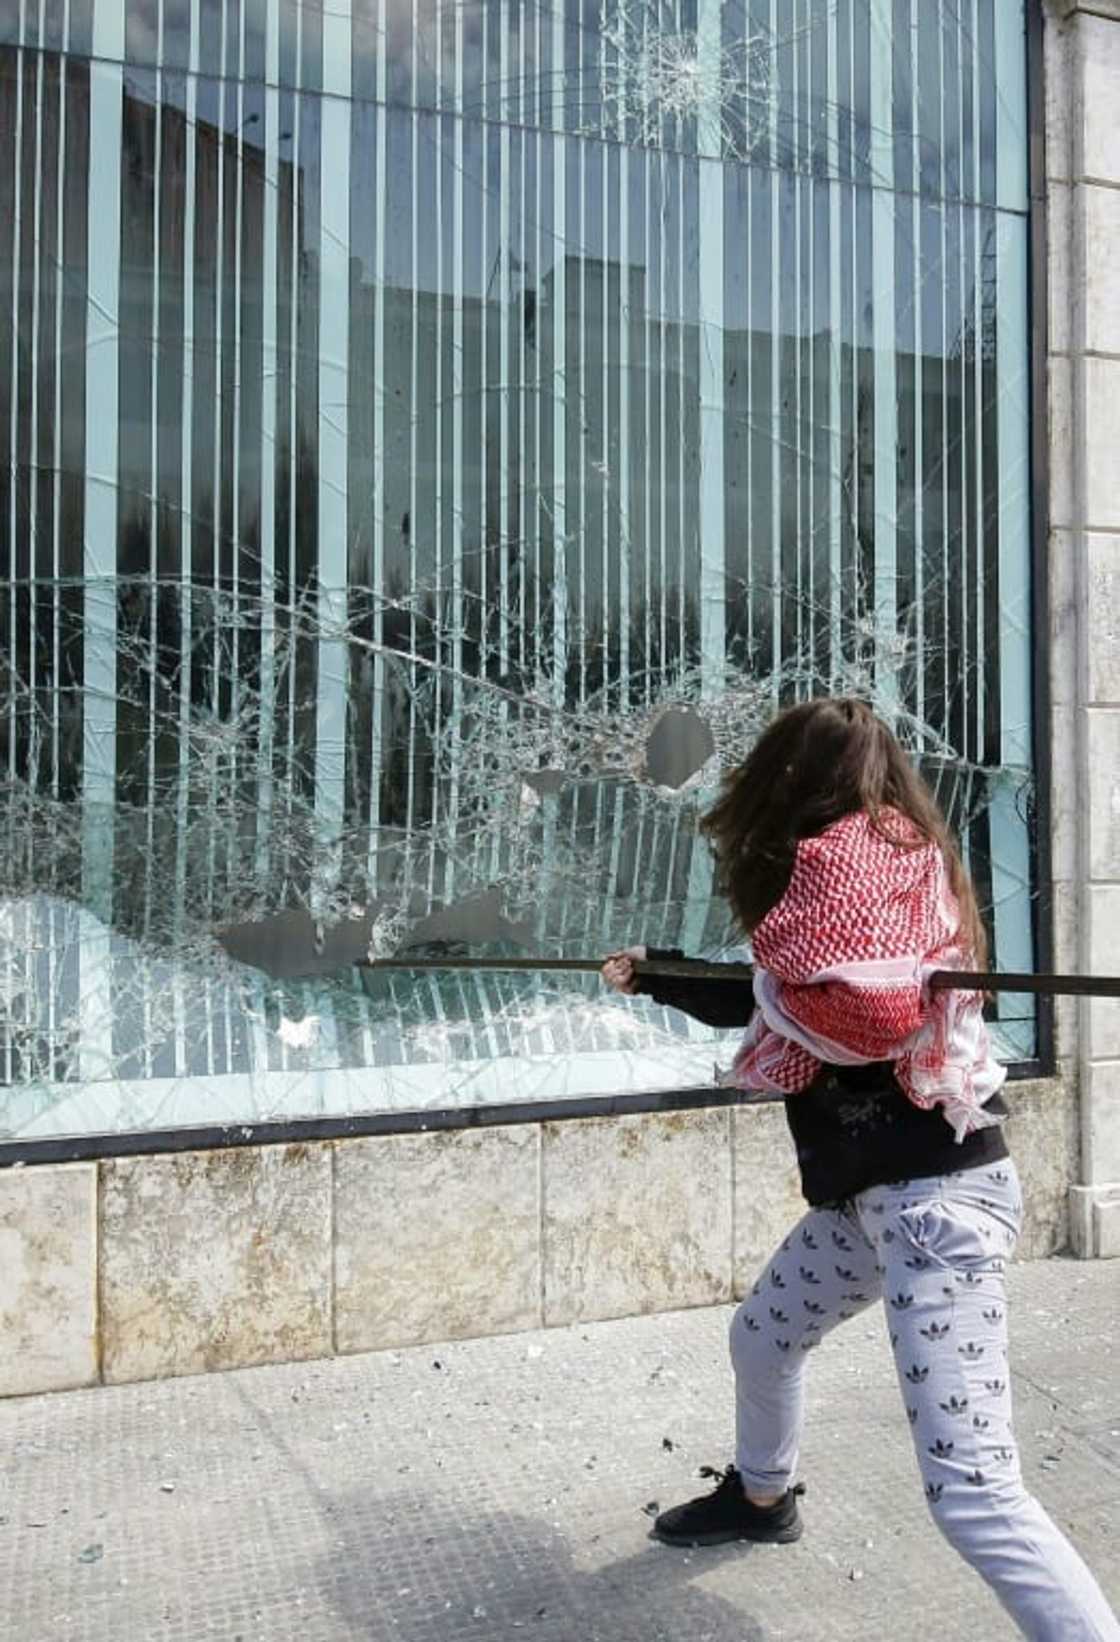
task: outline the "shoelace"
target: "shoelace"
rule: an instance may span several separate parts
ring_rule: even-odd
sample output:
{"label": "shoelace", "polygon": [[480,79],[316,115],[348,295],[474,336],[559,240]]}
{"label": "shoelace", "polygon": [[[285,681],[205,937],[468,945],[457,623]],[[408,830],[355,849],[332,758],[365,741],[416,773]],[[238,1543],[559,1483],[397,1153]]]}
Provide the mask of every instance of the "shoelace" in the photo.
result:
{"label": "shoelace", "polygon": [[[703,1464],[699,1469],[699,1474],[702,1479],[712,1479],[717,1481],[719,1491],[729,1486],[739,1486],[739,1474],[735,1466],[728,1466],[722,1470]],[[795,1497],[803,1496],[807,1490],[804,1482],[798,1481],[791,1486],[788,1492]]]}
{"label": "shoelace", "polygon": [[738,1475],[735,1467],[729,1466],[722,1470],[708,1465],[702,1465],[699,1469],[699,1474],[702,1479],[711,1479],[716,1481],[720,1489],[737,1480]]}

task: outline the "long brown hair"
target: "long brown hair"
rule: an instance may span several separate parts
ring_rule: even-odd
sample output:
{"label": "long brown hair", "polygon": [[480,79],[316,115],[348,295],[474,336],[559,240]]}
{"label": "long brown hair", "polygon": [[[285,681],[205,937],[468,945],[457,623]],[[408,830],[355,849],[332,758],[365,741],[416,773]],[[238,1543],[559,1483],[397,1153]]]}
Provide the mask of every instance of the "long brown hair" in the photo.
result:
{"label": "long brown hair", "polygon": [[749,935],[787,888],[798,840],[814,836],[849,813],[865,810],[880,833],[902,848],[911,847],[880,822],[887,808],[907,816],[923,842],[935,842],[942,852],[959,909],[961,940],[978,968],[987,965],[987,940],[971,884],[949,829],[930,790],[889,728],[860,699],[827,697],[796,705],[781,712],[762,734],[744,763],[726,776],[720,797],[700,822],[716,856],[722,886],[744,931]]}

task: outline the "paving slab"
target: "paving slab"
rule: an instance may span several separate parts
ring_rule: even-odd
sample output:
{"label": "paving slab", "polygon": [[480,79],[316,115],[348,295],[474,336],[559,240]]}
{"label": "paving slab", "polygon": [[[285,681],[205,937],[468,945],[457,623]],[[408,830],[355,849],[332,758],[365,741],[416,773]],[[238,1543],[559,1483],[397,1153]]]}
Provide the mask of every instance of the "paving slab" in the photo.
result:
{"label": "paving slab", "polygon": [[[859,1642],[904,1636],[917,1642],[1005,1642],[1016,1634],[992,1596],[937,1536],[927,1516],[880,1319],[872,1312],[836,1332],[813,1357],[802,1465],[806,1535],[794,1546],[675,1551],[649,1540],[649,1513],[698,1491],[697,1467],[730,1459],[731,1381],[726,1345],[729,1306],[418,1348],[0,1402],[0,1635],[15,1642],[527,1642]],[[1120,1263],[1055,1260],[1010,1268],[1012,1347],[1018,1430],[1029,1484],[1070,1535],[1120,1606]]]}

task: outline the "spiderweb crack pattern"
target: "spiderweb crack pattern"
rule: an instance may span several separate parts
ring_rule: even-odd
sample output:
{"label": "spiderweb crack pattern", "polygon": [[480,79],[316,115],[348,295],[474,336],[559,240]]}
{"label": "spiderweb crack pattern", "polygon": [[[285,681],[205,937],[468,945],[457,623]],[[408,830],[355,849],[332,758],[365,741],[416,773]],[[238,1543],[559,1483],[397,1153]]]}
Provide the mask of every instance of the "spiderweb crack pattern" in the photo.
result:
{"label": "spiderweb crack pattern", "polygon": [[[533,977],[338,973],[274,980],[229,958],[215,931],[302,914],[299,938],[308,961],[349,930],[349,955],[389,956],[409,946],[445,950],[596,953],[640,935],[653,943],[732,953],[736,939],[694,829],[699,810],[781,703],[824,689],[865,694],[892,717],[904,742],[933,774],[946,807],[965,836],[988,802],[993,771],[961,757],[943,734],[900,703],[897,678],[920,661],[911,612],[900,612],[885,652],[882,620],[863,598],[826,679],[804,655],[762,675],[746,649],[719,673],[683,653],[674,673],[637,669],[558,706],[559,683],[545,668],[528,681],[463,672],[464,643],[478,636],[469,613],[457,630],[438,587],[427,585],[399,601],[353,594],[343,620],[324,630],[311,595],[267,612],[275,635],[269,666],[261,667],[262,599],[191,588],[189,664],[168,624],[184,597],[179,586],[135,582],[117,590],[118,723],[138,722],[123,793],[113,811],[113,891],[108,921],[89,908],[82,865],[92,818],[77,791],[10,775],[2,788],[5,824],[0,842],[0,1035],[11,1125],[27,1127],[77,1084],[133,1085],[113,1115],[124,1126],[183,1109],[174,1085],[198,1075],[240,1074],[239,1112],[252,1121],[272,1113],[278,1092],[267,1074],[383,1069],[382,1099],[412,1104],[421,1099],[406,1072],[426,1065],[443,1073],[441,1100],[482,1098],[497,1063],[538,1069],[527,1088],[557,1087],[556,1058],[610,1050],[647,1056],[708,1042],[706,1031],[650,1004],[619,1004],[588,982]],[[352,678],[381,662],[390,742],[407,732],[415,759],[410,790],[381,784],[387,823],[374,837],[356,787],[330,840],[315,809],[314,752],[301,737],[312,719],[310,655],[322,643],[344,647]],[[700,762],[677,787],[656,784],[646,765],[651,730],[666,711],[689,713],[709,731]],[[59,699],[8,670],[0,722],[13,725],[29,771],[65,713]],[[369,706],[355,699],[347,720],[346,766],[357,772],[368,755]],[[371,638],[372,627],[404,614],[421,629],[415,650]],[[793,601],[805,629],[836,614],[832,588]],[[113,1022],[90,1037],[90,973],[98,974]],[[586,659],[604,650],[604,635],[568,621],[567,642]],[[770,602],[789,610],[792,590],[776,586]],[[135,1080],[167,1088],[154,1105]]]}

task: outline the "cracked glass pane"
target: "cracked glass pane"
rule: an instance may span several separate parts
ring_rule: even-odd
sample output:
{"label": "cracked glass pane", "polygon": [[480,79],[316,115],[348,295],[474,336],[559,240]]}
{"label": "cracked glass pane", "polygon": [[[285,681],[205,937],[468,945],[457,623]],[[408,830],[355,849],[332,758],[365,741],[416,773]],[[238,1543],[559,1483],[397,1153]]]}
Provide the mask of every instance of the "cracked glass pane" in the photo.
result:
{"label": "cracked glass pane", "polygon": [[[341,0],[331,8],[257,0],[73,0],[0,12],[0,539],[5,593],[0,614],[0,1136],[26,1138],[541,1100],[711,1085],[728,1036],[578,975],[356,968],[365,956],[591,956],[637,940],[711,957],[743,955],[695,822],[778,705],[826,690],[865,693],[896,726],[959,828],[1004,970],[1032,968],[1033,834],[1025,54],[1020,0],[749,0],[557,0]],[[1010,1058],[1034,1053],[1032,1000],[1000,996],[998,1032]]]}

